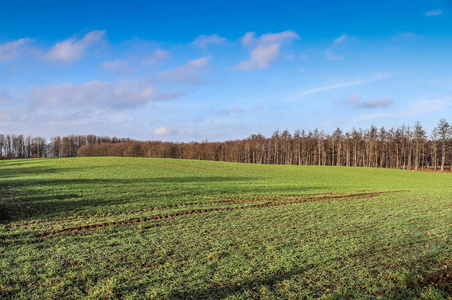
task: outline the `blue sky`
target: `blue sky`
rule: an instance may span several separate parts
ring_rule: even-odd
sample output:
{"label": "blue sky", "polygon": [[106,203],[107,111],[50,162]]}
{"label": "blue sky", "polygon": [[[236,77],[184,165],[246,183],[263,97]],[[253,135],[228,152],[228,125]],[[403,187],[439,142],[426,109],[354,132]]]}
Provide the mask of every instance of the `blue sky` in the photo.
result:
{"label": "blue sky", "polygon": [[420,121],[429,133],[441,117],[452,121],[452,1],[228,1],[17,1],[0,1],[0,132],[49,137],[59,135],[90,133],[147,140],[186,141],[219,141],[244,138],[259,133],[269,136],[277,129],[293,131],[297,129],[312,130],[316,128],[330,132],[339,127],[344,130],[372,125],[389,128]]}

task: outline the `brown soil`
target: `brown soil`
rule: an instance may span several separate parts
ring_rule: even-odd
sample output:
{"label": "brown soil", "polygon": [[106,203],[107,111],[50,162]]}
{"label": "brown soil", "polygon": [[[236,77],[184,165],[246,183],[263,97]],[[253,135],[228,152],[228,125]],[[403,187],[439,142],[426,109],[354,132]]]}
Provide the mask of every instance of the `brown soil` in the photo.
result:
{"label": "brown soil", "polygon": [[452,295],[452,259],[449,259],[444,263],[442,268],[438,271],[433,273],[429,273],[420,280],[420,284],[425,287],[433,286]]}
{"label": "brown soil", "polygon": [[[344,194],[338,195],[323,195],[309,198],[295,199],[291,199],[281,202],[281,197],[265,198],[259,198],[259,200],[251,199],[236,199],[213,202],[212,204],[223,203],[238,203],[269,200],[273,202],[268,203],[244,206],[236,207],[210,208],[202,209],[194,209],[183,211],[166,214],[138,218],[134,218],[126,220],[113,222],[107,222],[84,225],[38,233],[35,235],[38,237],[50,236],[56,234],[70,234],[74,235],[80,232],[99,229],[108,226],[120,226],[145,222],[163,219],[167,219],[181,216],[213,212],[230,211],[248,209],[256,209],[300,203],[326,201],[336,199],[367,197],[375,197],[388,192],[374,192],[372,193]],[[230,201],[238,201],[236,202],[228,202]]]}

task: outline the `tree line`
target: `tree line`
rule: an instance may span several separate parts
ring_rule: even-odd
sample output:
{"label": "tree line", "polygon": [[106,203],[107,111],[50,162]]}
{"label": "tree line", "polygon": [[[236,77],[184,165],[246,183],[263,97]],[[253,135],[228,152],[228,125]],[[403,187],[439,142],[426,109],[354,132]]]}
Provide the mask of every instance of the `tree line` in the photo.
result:
{"label": "tree line", "polygon": [[0,134],[0,159],[27,158],[69,157],[73,157],[77,156],[77,151],[83,146],[91,144],[108,143],[106,144],[125,143],[132,141],[128,138],[121,138],[91,135],[72,135],[61,137],[59,136],[51,138],[49,144],[45,138],[37,137],[25,136],[21,134]]}
{"label": "tree line", "polygon": [[316,129],[312,131],[297,130],[293,133],[276,130],[270,138],[256,133],[245,139],[221,142],[201,142],[179,143],[156,141],[140,141],[118,138],[73,135],[64,137],[53,137],[48,145],[43,138],[24,137],[20,135],[0,136],[0,158],[94,156],[115,156],[190,159],[262,164],[308,165],[370,167],[418,170],[439,170],[443,171],[451,166],[452,150],[451,143],[452,127],[445,119],[441,119],[429,136],[419,121],[412,126],[404,125],[398,128],[385,129],[372,126],[367,129],[354,129],[346,133],[338,128],[332,134]]}

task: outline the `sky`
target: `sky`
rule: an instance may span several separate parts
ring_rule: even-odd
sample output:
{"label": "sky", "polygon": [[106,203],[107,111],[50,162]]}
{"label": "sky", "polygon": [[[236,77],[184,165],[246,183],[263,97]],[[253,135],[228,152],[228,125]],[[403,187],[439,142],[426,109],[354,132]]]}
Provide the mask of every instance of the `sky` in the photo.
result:
{"label": "sky", "polygon": [[338,0],[260,1],[139,1],[67,0],[50,1],[0,0],[0,133],[39,136],[47,138],[72,134],[91,134],[177,142],[236,140],[258,133],[270,137],[275,130],[322,130],[331,133],[338,127],[345,131],[373,126],[388,128],[412,125],[419,120],[428,134],[442,117],[452,122],[452,0],[372,1]]}

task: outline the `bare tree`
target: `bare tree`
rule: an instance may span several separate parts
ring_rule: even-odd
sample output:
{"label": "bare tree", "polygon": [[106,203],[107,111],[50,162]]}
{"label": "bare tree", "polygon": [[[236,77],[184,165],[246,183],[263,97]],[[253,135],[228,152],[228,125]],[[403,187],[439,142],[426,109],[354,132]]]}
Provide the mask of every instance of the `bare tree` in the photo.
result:
{"label": "bare tree", "polygon": [[434,129],[434,131],[438,137],[440,141],[441,145],[441,165],[440,170],[444,172],[444,168],[446,156],[446,144],[451,134],[451,128],[450,124],[445,120],[447,119],[442,118]]}

